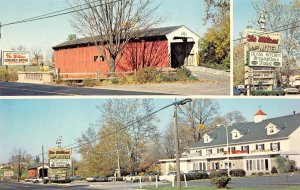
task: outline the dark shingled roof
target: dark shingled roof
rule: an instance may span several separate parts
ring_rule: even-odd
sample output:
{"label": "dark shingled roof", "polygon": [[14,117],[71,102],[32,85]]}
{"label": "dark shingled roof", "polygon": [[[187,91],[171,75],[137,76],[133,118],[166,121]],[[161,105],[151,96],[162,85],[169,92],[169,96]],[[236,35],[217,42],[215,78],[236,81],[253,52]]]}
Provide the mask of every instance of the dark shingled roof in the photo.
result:
{"label": "dark shingled roof", "polygon": [[[297,129],[299,128],[300,124],[300,114],[294,114],[296,115],[291,115],[279,117],[275,118],[267,119],[259,123],[249,122],[247,123],[235,124],[229,127],[228,128],[229,144],[241,143],[245,143],[251,141],[255,141],[268,140],[280,138],[286,138]],[[211,137],[216,137],[209,143],[204,143],[204,139],[201,139],[198,143],[194,144],[191,148],[203,147],[222,146],[226,143],[226,132],[225,127],[221,126],[207,134],[213,136]],[[280,131],[273,135],[267,135],[267,130],[264,128],[271,123],[276,125]],[[238,130],[238,131],[242,132],[243,136],[239,139],[233,140],[231,134],[234,129]],[[243,132],[248,131],[245,133]]]}
{"label": "dark shingled roof", "polygon": [[[143,31],[140,31],[142,32],[138,35],[142,38],[159,37],[164,37],[168,34],[182,27],[183,25],[179,26],[175,26],[167,27],[155,28]],[[75,47],[79,45],[93,45],[94,43],[93,37],[88,37],[86,38],[81,38],[79,39],[66,41],[53,47],[53,49],[56,49],[68,47]]]}

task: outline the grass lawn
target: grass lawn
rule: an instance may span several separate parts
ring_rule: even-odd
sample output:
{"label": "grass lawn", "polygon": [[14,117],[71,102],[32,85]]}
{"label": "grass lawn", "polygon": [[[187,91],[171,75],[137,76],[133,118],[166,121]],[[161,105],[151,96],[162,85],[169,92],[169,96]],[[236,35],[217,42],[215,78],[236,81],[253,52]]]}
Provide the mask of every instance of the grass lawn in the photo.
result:
{"label": "grass lawn", "polygon": [[[237,190],[299,190],[300,188],[299,186],[292,186],[290,187],[274,188],[263,188],[265,187],[257,188],[230,188],[228,189]],[[218,188],[210,187],[194,187],[186,188],[182,187],[181,189],[198,190],[215,190]],[[178,189],[175,187],[162,187],[157,189],[161,190],[171,190]],[[149,190],[158,190],[154,187],[150,188],[144,188],[142,189]],[[226,189],[225,187],[224,190]],[[220,190],[222,190],[221,188]]]}

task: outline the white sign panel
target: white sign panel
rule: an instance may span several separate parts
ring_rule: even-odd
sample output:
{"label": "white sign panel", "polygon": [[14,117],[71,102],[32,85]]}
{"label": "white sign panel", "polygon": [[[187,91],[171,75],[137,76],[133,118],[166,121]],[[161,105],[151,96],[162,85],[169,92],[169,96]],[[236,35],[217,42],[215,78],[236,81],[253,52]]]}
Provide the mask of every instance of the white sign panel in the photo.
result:
{"label": "white sign panel", "polygon": [[2,65],[30,65],[30,53],[27,51],[3,51],[2,54]]}
{"label": "white sign panel", "polygon": [[53,168],[59,168],[70,167],[71,165],[71,159],[50,159],[50,167]]}
{"label": "white sign panel", "polygon": [[270,67],[282,67],[282,55],[281,53],[265,52],[250,51],[249,54],[249,66],[253,66]]}
{"label": "white sign panel", "polygon": [[14,172],[12,171],[4,171],[4,172],[3,176],[6,177],[13,177],[14,176]]}

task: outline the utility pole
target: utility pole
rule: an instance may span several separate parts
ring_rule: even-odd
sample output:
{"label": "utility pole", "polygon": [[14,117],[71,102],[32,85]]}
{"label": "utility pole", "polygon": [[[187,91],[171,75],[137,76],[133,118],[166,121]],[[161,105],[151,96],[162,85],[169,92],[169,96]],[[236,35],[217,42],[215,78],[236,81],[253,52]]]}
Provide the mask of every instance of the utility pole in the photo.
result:
{"label": "utility pole", "polygon": [[44,175],[44,149],[42,145],[42,178],[43,180],[45,176]]}
{"label": "utility pole", "polygon": [[120,165],[120,161],[119,148],[117,138],[117,131],[118,133],[117,128],[116,126],[115,131],[116,132],[115,137],[116,148],[117,154],[117,170],[116,177],[121,177]]}
{"label": "utility pole", "polygon": [[177,111],[178,105],[176,105],[176,98],[174,98],[174,130],[175,140],[176,156],[176,169],[177,185],[177,189],[182,187],[181,186],[180,171],[180,167],[179,150],[179,140],[178,133],[177,116]]}
{"label": "utility pole", "polygon": [[177,185],[177,189],[181,188],[180,170],[180,163],[179,146],[179,136],[177,120],[177,110],[179,106],[184,105],[189,102],[192,102],[192,99],[188,98],[177,102],[175,97],[172,105],[174,106],[174,137],[175,141],[176,155],[176,167]]}

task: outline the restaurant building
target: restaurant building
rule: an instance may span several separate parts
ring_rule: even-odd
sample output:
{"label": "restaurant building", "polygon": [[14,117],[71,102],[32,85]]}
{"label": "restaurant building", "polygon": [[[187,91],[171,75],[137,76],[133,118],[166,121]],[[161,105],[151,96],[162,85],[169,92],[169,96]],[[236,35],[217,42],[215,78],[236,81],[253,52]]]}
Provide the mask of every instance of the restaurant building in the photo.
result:
{"label": "restaurant building", "polygon": [[[299,144],[300,134],[300,114],[294,113],[291,115],[268,119],[266,114],[260,108],[254,116],[254,121],[245,123],[235,124],[228,127],[228,150],[227,147],[226,128],[221,126],[210,132],[206,133],[200,141],[192,146],[186,153],[184,153],[180,159],[180,169],[184,172],[188,172],[191,170],[206,170],[229,169],[242,169],[246,171],[246,175],[250,175],[257,172],[270,173],[273,166],[277,168],[276,157],[280,155],[287,157],[291,160],[295,160],[298,168],[300,165],[300,148]],[[166,159],[160,160],[162,173],[166,174],[175,167],[176,164],[175,159]],[[229,167],[228,164],[228,158],[229,160]]]}

